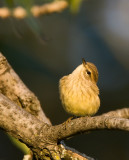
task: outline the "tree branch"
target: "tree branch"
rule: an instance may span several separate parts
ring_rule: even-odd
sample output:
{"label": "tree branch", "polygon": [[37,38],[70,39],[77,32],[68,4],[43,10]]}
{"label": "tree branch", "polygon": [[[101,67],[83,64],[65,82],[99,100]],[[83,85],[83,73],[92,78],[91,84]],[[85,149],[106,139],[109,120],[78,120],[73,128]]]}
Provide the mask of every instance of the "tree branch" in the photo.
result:
{"label": "tree branch", "polygon": [[42,109],[39,101],[36,96],[35,96],[33,92],[31,92],[21,80],[18,75],[17,75],[9,64],[5,57],[0,53],[0,90],[2,94],[6,96],[11,100],[29,112],[34,115],[39,119],[45,122],[46,123],[50,124],[50,120],[45,116],[45,114]]}
{"label": "tree branch", "polygon": [[29,147],[30,147],[34,154],[36,155],[37,159],[45,159],[43,160],[50,159],[59,160],[63,158],[74,160],[78,157],[78,160],[90,160],[91,158],[86,157],[82,155],[71,150],[59,143],[61,140],[69,138],[77,134],[82,133],[89,131],[105,129],[116,129],[120,130],[129,131],[129,109],[127,108],[121,109],[103,114],[99,116],[91,117],[81,117],[55,126],[52,126],[50,122],[43,112],[43,111],[37,98],[23,83],[8,63],[5,57],[0,53],[0,92],[1,90],[0,97],[0,127],[8,133],[23,142]]}
{"label": "tree branch", "polygon": [[[29,115],[26,111],[30,111],[29,112],[34,115],[39,119],[42,120],[46,123],[50,124],[50,122],[45,115],[40,107],[40,104],[37,98],[23,83],[14,71],[7,61],[5,57],[1,54],[0,55],[0,88],[1,92],[6,96],[4,96],[0,94],[1,99],[0,103],[1,108],[0,110],[3,111],[5,110],[5,112],[1,112],[1,118],[0,127],[4,129],[7,132],[16,138],[22,141],[29,146],[35,146],[32,142],[31,138],[30,140],[31,135],[27,134],[29,131],[28,132],[26,127],[31,126],[28,130],[32,131],[34,130],[30,128],[33,127],[30,125],[35,124],[37,127],[37,119],[36,122],[34,116]],[[59,150],[61,150],[63,154],[65,150],[65,155],[62,154],[62,156],[73,157],[78,155],[78,157],[83,157],[78,154],[66,149],[62,146],[61,148],[59,144]],[[29,122],[33,124],[29,124],[28,120],[28,116],[30,116],[31,122]],[[30,109],[34,104],[34,110]],[[25,120],[24,112],[27,116]],[[37,133],[33,132],[31,133],[35,133],[32,135],[37,135]],[[45,125],[43,122],[40,126]],[[19,106],[26,110],[22,110]],[[45,144],[45,140],[44,142],[44,146],[48,146]],[[12,110],[7,110],[6,107],[10,109]],[[19,133],[21,130],[22,129],[22,133]],[[13,103],[14,102],[18,104],[17,105]],[[31,144],[27,143],[31,141]],[[23,117],[20,116],[23,114]],[[22,124],[20,126],[19,122],[20,123]],[[45,139],[46,141],[46,137],[45,135]],[[57,145],[53,145],[54,147]],[[10,101],[11,99],[13,102]],[[38,130],[40,130],[43,128],[41,127],[42,128]],[[39,107],[39,109],[36,108]],[[47,144],[49,144],[48,141]],[[18,114],[19,116],[16,115]],[[23,132],[26,131],[25,133]]]}
{"label": "tree branch", "polygon": [[[0,95],[0,127],[7,131],[8,133],[21,140],[35,151],[35,147],[36,148],[36,152],[38,152],[39,156],[42,156],[39,152],[38,150],[42,150],[45,148],[49,148],[49,150],[55,153],[59,153],[58,141],[68,138],[74,135],[88,131],[102,129],[117,129],[122,130],[129,131],[129,120],[124,118],[111,117],[100,115],[102,116],[90,117],[83,117],[76,119],[70,121],[67,125],[67,127],[65,123],[55,126],[52,126],[45,123],[39,120],[34,116],[27,112],[23,109],[12,102],[7,98],[1,94]],[[123,113],[123,109],[118,112],[122,111]],[[126,109],[127,112],[129,109]]]}
{"label": "tree branch", "polygon": [[107,113],[102,114],[102,116],[114,117],[121,118],[125,118],[129,119],[129,108],[125,108],[121,109],[118,109],[114,111],[111,111]]}
{"label": "tree branch", "polygon": [[44,135],[44,131],[47,129],[48,125],[49,124],[44,123],[36,118],[36,117],[15,104],[6,97],[0,93],[0,127],[4,129],[6,131],[11,135],[18,139],[23,141],[26,144],[30,146],[40,147],[43,146],[42,142],[40,140],[40,144],[38,141],[38,137],[40,136],[40,132],[42,132],[42,135]]}
{"label": "tree branch", "polygon": [[[60,12],[66,8],[68,7],[68,2],[64,0],[60,0],[62,1],[56,1],[46,4],[39,6],[35,6],[31,7],[30,12],[34,17],[36,17],[46,14],[48,14],[56,12]],[[22,7],[17,7],[12,10],[8,9],[10,8],[4,7],[2,8],[0,8],[0,17],[3,18],[7,18],[11,16],[18,19],[22,19],[27,17],[28,16],[28,12]]]}
{"label": "tree branch", "polygon": [[[93,130],[110,129],[115,129],[129,131],[129,120],[125,118],[123,118],[122,119],[122,115],[125,117],[129,118],[129,109],[125,108],[126,109],[117,110],[116,114],[116,118],[115,115],[115,111],[112,112],[114,116],[113,117],[109,116],[107,116],[111,114],[111,112],[108,113],[103,115],[92,117],[83,117],[71,120],[71,121],[67,123],[68,122],[52,127],[51,126],[52,131],[55,136],[53,136],[57,139],[55,140],[59,140],[66,139],[80,133],[84,133],[84,132]],[[118,117],[117,116],[119,111],[119,113],[123,112],[120,114],[120,118]],[[124,113],[126,114],[123,114]]]}

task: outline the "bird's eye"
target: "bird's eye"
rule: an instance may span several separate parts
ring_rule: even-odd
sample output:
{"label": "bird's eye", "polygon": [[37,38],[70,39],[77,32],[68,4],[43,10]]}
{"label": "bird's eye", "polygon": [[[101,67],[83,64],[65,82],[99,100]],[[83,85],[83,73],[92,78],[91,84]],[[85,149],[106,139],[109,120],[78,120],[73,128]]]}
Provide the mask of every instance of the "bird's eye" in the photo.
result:
{"label": "bird's eye", "polygon": [[87,70],[88,71],[86,71],[88,75],[91,75],[91,72]]}

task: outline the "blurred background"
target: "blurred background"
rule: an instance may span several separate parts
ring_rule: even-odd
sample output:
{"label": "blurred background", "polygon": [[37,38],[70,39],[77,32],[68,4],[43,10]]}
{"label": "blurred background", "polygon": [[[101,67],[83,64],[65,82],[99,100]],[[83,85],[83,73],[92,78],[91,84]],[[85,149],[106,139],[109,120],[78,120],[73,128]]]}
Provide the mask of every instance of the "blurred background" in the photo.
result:
{"label": "blurred background", "polygon": [[[129,14],[129,0],[84,0],[82,1],[78,1],[78,4],[74,6],[71,1],[70,7],[60,13],[56,13],[45,15],[35,18],[31,16],[21,20],[10,17],[5,19],[0,18],[0,50],[8,60],[14,69],[24,82],[37,96],[41,102],[44,111],[54,125],[59,124],[63,122],[70,117],[63,109],[60,102],[58,88],[58,82],[61,77],[70,73],[80,64],[83,56],[88,61],[93,63],[97,66],[99,73],[99,79],[98,84],[100,91],[101,106],[98,114],[104,113],[113,110],[126,107],[129,107],[129,20],[128,16]],[[69,146],[75,148],[75,149],[99,160],[129,160],[129,133],[122,131],[109,131],[96,131],[76,136],[64,142]],[[23,156],[22,152],[12,144],[4,132],[0,130],[0,160],[21,160]],[[21,1],[6,0],[8,1],[1,0],[0,5],[8,7],[18,5]],[[45,0],[38,0],[35,4],[42,4],[51,1]],[[36,2],[30,0],[28,4],[31,5]],[[22,5],[27,5],[23,3]]]}

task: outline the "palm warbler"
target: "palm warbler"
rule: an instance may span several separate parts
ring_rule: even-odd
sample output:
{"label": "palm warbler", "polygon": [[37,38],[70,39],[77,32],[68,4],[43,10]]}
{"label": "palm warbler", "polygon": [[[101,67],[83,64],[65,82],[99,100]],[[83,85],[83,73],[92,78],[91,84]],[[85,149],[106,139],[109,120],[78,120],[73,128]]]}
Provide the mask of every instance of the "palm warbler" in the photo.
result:
{"label": "palm warbler", "polygon": [[66,111],[67,112],[73,115],[78,116],[86,116],[93,115],[98,111],[100,104],[99,94],[99,90],[96,84],[98,80],[98,71],[96,67],[93,63],[87,62],[83,59],[82,60],[82,64],[80,65],[70,74],[61,78],[59,82],[59,86],[60,98],[63,106]]}

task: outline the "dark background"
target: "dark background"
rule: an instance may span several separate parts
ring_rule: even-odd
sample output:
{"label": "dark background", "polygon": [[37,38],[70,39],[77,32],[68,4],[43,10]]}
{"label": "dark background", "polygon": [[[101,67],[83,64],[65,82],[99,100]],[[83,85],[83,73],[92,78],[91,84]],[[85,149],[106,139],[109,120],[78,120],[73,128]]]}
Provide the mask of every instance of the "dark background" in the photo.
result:
{"label": "dark background", "polygon": [[[129,107],[129,17],[128,19],[129,11],[129,0],[90,0],[83,2],[78,13],[76,14],[72,14],[69,9],[66,10],[61,13],[42,16],[38,18],[29,18],[22,20],[10,18],[6,19],[0,19],[0,51],[5,55],[9,62],[24,82],[37,96],[41,102],[44,111],[51,120],[53,124],[58,124],[63,122],[70,116],[63,109],[59,99],[58,86],[58,82],[61,77],[72,72],[81,62],[82,56],[87,60],[85,61],[93,62],[97,67],[99,71],[99,80],[98,84],[100,91],[101,106],[98,114],[125,107]],[[129,136],[127,132],[121,131],[109,131],[96,131],[83,135],[76,136],[64,142],[69,146],[75,148],[81,152],[83,152],[90,156],[100,160],[129,160]],[[3,131],[0,131],[0,160],[20,160],[23,156],[22,152],[13,145]]]}

